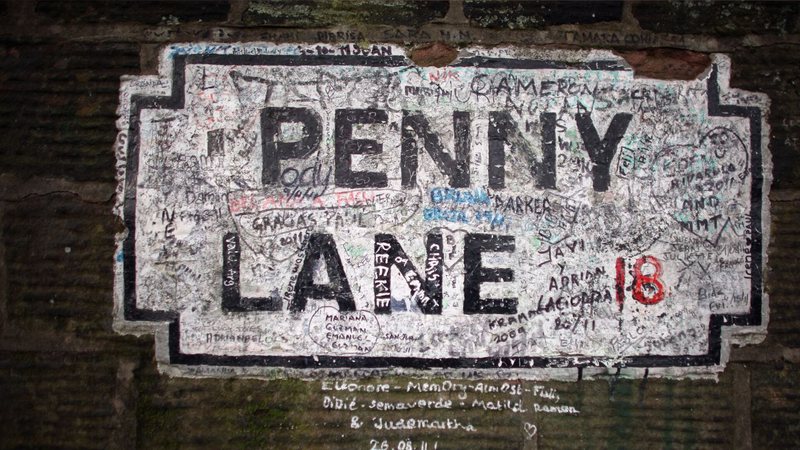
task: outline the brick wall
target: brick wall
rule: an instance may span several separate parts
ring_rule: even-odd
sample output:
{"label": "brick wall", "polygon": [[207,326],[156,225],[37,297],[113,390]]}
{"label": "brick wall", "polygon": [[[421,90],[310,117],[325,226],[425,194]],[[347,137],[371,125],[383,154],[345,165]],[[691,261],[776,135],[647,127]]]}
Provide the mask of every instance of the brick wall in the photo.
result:
{"label": "brick wall", "polygon": [[[800,444],[800,299],[793,289],[800,266],[794,253],[800,245],[800,163],[797,156],[800,133],[800,3],[705,2],[701,3],[494,1],[328,0],[98,1],[0,1],[0,351],[0,448],[370,448],[370,438],[396,446],[405,437],[440,448],[661,448],[665,447],[792,448]],[[474,424],[478,431],[470,434],[443,431],[381,432],[352,428],[350,412],[324,408],[324,389],[320,381],[223,379],[173,379],[156,372],[152,337],[121,336],[112,331],[112,259],[115,233],[122,227],[113,215],[115,112],[121,74],[155,73],[157,49],[166,43],[187,41],[390,42],[413,46],[439,41],[454,47],[471,44],[510,44],[553,47],[613,49],[626,57],[642,76],[689,79],[703,69],[709,52],[723,52],[733,57],[732,86],[768,94],[772,101],[770,120],[774,175],[767,289],[771,305],[769,335],[763,344],[737,349],[719,381],[605,377],[571,383],[541,383],[581,410],[578,416],[489,413],[468,408],[452,410],[451,417]],[[394,393],[384,400],[414,400],[420,395]],[[538,432],[531,438],[524,433],[524,422],[536,422]],[[401,386],[409,380],[394,378],[387,381]]]}

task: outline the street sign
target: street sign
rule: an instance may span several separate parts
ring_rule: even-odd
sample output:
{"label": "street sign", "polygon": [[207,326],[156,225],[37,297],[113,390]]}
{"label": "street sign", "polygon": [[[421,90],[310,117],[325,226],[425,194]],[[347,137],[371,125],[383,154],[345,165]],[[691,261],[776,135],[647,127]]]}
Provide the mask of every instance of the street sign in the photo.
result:
{"label": "street sign", "polygon": [[472,376],[553,377],[600,370],[645,369],[672,377],[723,369],[731,341],[752,341],[765,334],[767,305],[762,276],[766,258],[770,170],[766,96],[728,88],[731,61],[717,54],[708,70],[695,81],[639,79],[621,58],[604,51],[537,51],[521,48],[467,49],[448,67],[418,67],[405,57],[402,48],[389,45],[186,44],[169,46],[162,52],[159,76],[124,77],[120,97],[117,148],[119,186],[117,210],[127,229],[119,238],[116,262],[116,327],[123,332],[155,332],[161,369],[178,375],[310,375],[330,373],[459,373]]}

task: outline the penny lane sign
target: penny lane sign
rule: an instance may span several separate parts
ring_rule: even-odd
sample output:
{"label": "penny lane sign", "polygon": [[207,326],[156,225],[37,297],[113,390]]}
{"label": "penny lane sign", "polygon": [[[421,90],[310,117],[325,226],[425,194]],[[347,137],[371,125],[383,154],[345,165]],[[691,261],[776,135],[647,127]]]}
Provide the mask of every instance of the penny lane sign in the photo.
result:
{"label": "penny lane sign", "polygon": [[155,332],[161,370],[180,375],[318,376],[327,374],[430,373],[493,377],[572,377],[623,369],[673,376],[719,372],[724,367],[731,342],[753,342],[764,336],[768,303],[763,290],[770,172],[766,96],[728,88],[730,60],[717,55],[706,73],[692,82],[641,79],[619,58],[608,52],[542,52],[514,48],[468,49],[448,68],[416,67],[395,45],[333,46],[188,44],[167,46],[161,57],[159,76],[126,77],[122,82],[117,147],[119,185],[117,211],[128,230],[118,238],[116,265],[116,326],[121,332]]}

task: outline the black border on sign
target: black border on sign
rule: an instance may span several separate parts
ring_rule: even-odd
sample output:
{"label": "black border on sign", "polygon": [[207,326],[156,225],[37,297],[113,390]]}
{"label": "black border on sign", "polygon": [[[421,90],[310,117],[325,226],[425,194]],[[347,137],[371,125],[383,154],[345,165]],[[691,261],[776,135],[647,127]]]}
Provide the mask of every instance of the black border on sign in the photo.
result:
{"label": "black border on sign", "polygon": [[[190,64],[288,66],[319,66],[400,67],[409,65],[404,56],[369,57],[365,56],[258,55],[189,54],[173,56],[172,89],[170,96],[131,95],[124,194],[123,217],[128,233],[123,242],[123,314],[126,321],[169,322],[168,342],[170,364],[248,367],[274,367],[307,369],[320,368],[507,369],[534,368],[579,368],[595,366],[604,367],[608,357],[575,356],[563,357],[535,357],[433,358],[306,355],[282,356],[191,354],[181,353],[179,315],[177,311],[140,309],[136,305],[136,245],[135,238],[138,166],[140,138],[140,112],[145,109],[180,109],[184,107],[185,69]],[[722,314],[709,316],[708,353],[701,355],[680,355],[674,356],[644,355],[621,358],[613,367],[666,367],[711,366],[720,364],[722,344],[721,333],[723,326],[759,326],[762,322],[762,204],[763,182],[762,151],[762,110],[752,106],[720,105],[718,66],[714,64],[707,82],[708,116],[739,117],[750,119],[751,173],[751,301],[749,313],[742,315]],[[606,60],[583,63],[542,60],[524,60],[484,57],[473,57],[460,60],[454,67],[467,67],[521,69],[567,69],[613,71],[631,70],[618,61]]]}

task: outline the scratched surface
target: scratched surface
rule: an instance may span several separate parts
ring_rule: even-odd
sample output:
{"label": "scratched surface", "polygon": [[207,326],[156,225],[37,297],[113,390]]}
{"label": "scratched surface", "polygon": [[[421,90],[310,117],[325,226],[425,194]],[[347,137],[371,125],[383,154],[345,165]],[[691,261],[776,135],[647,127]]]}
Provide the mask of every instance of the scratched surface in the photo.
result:
{"label": "scratched surface", "polygon": [[329,371],[413,373],[422,369],[479,376],[560,377],[567,371],[592,367],[649,368],[666,376],[712,373],[724,368],[730,341],[756,341],[766,326],[767,300],[761,288],[769,221],[767,196],[771,170],[767,146],[767,97],[728,88],[730,60],[715,55],[711,69],[692,82],[639,79],[613,53],[597,51],[543,53],[513,48],[467,49],[450,67],[414,67],[398,46],[190,45],[167,46],[161,57],[160,76],[126,77],[121,87],[117,148],[119,184],[117,210],[128,231],[119,237],[116,261],[116,328],[125,332],[156,332],[160,368],[175,374],[204,376],[325,374]]}

